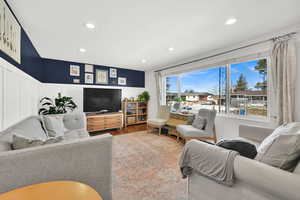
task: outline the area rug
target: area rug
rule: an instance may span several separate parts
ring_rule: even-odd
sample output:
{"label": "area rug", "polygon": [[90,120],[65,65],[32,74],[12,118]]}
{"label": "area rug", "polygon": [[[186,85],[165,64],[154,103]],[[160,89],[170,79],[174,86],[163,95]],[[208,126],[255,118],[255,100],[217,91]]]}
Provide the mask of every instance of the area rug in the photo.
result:
{"label": "area rug", "polygon": [[186,200],[187,188],[187,183],[185,179],[182,179],[178,165],[179,158],[183,145],[174,139],[167,136],[159,136],[152,133],[140,132],[129,134],[114,136],[113,141],[113,200]]}

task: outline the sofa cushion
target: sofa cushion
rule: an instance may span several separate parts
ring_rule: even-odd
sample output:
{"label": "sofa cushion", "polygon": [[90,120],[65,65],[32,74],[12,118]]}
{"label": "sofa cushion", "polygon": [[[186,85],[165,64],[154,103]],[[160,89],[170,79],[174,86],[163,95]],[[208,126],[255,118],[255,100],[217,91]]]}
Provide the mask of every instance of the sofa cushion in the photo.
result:
{"label": "sofa cushion", "polygon": [[0,152],[2,152],[12,150],[11,147],[11,143],[2,141],[0,141]]}
{"label": "sofa cushion", "polygon": [[21,149],[33,147],[40,146],[48,144],[51,144],[59,142],[63,140],[63,136],[55,137],[48,138],[44,140],[37,138],[32,138],[26,137],[22,135],[14,134],[13,137],[13,141],[12,145],[13,149],[18,150],[16,149]]}
{"label": "sofa cushion", "polygon": [[219,142],[216,145],[226,149],[233,150],[239,152],[240,155],[251,159],[254,159],[257,154],[257,151],[256,146],[248,142],[246,142],[242,140],[223,140]]}
{"label": "sofa cushion", "polygon": [[2,142],[6,142],[10,144],[12,144],[13,138],[13,134],[17,134],[22,135],[26,137],[35,138],[46,139],[47,137],[47,135],[42,124],[41,118],[36,116],[31,116],[33,117],[29,117],[14,125],[10,127],[1,133],[0,134],[0,141]]}
{"label": "sofa cushion", "polygon": [[63,121],[63,115],[44,115],[42,118],[49,137],[53,137],[62,136],[64,135],[65,129]]}
{"label": "sofa cushion", "polygon": [[66,131],[64,134],[64,140],[70,140],[84,138],[89,137],[89,133],[86,130],[82,129],[78,129],[76,130]]}
{"label": "sofa cushion", "polygon": [[239,140],[250,143],[251,144],[255,146],[256,148],[257,149],[258,149],[261,143],[258,142],[247,138],[240,137],[236,137],[232,139],[237,140]]}
{"label": "sofa cushion", "polygon": [[293,123],[285,124],[279,127],[269,136],[264,140],[258,149],[258,154],[255,159],[261,162],[286,170],[293,170],[297,163],[298,159],[300,155],[300,122],[295,122]]}
{"label": "sofa cushion", "polygon": [[85,129],[86,129],[86,118],[85,113],[71,113],[73,114],[69,114],[63,115],[63,119],[64,127],[68,130]]}
{"label": "sofa cushion", "polygon": [[203,130],[204,130],[207,123],[207,119],[200,116],[199,116],[195,118],[192,124],[192,126],[198,129]]}
{"label": "sofa cushion", "polygon": [[180,134],[181,136],[186,137],[203,137],[207,136],[206,132],[205,132],[202,130],[200,130],[196,128],[191,125],[179,125],[175,127],[177,128],[176,129]]}

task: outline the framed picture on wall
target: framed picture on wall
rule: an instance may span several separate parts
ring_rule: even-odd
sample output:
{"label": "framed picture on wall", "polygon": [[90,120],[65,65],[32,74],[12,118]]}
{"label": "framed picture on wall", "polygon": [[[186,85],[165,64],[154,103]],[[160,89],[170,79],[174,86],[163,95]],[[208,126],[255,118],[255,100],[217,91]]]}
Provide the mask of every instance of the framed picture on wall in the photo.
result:
{"label": "framed picture on wall", "polygon": [[93,82],[94,76],[94,74],[90,73],[85,73],[85,83],[88,84],[93,84],[94,80]]}
{"label": "framed picture on wall", "polygon": [[80,76],[80,66],[76,65],[70,65],[70,76]]}
{"label": "framed picture on wall", "polygon": [[96,84],[108,84],[108,71],[106,70],[101,70],[97,69],[96,72]]}
{"label": "framed picture on wall", "polygon": [[85,64],[85,72],[89,73],[93,73],[94,71],[93,70],[94,66],[89,64]]}
{"label": "framed picture on wall", "polygon": [[110,78],[117,78],[117,69],[111,68],[110,69]]}
{"label": "framed picture on wall", "polygon": [[119,77],[118,80],[118,85],[126,85],[127,83],[127,79],[124,77]]}
{"label": "framed picture on wall", "polygon": [[17,63],[21,64],[21,27],[8,7],[4,0],[0,0],[0,50],[1,50],[6,54],[16,61]]}

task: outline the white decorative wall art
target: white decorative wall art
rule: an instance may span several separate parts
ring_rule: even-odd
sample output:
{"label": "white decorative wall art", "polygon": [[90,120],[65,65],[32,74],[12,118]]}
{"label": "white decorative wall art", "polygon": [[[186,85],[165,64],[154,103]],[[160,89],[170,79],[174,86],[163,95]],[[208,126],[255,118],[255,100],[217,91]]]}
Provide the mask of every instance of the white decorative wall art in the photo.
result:
{"label": "white decorative wall art", "polygon": [[80,66],[74,65],[70,65],[70,76],[80,76]]}
{"label": "white decorative wall art", "polygon": [[6,54],[12,58],[18,63],[21,64],[21,28],[19,24],[8,7],[4,1],[5,0],[0,0],[0,49]]}
{"label": "white decorative wall art", "polygon": [[94,71],[93,70],[94,66],[89,64],[85,64],[85,72],[89,73],[93,73]]}
{"label": "white decorative wall art", "polygon": [[110,69],[110,78],[117,78],[117,69],[111,68]]}
{"label": "white decorative wall art", "polygon": [[94,74],[90,73],[85,73],[85,83],[88,84],[93,84],[94,80],[93,82],[94,78]]}
{"label": "white decorative wall art", "polygon": [[127,79],[124,77],[119,77],[118,80],[118,85],[126,85],[127,83]]}
{"label": "white decorative wall art", "polygon": [[97,69],[96,72],[96,84],[108,84],[108,71],[106,70],[101,70]]}

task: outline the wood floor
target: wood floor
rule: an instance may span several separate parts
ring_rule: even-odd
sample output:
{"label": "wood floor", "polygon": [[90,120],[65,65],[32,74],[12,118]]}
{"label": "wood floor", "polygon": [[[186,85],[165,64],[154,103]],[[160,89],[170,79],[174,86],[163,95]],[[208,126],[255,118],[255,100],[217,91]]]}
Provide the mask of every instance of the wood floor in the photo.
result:
{"label": "wood floor", "polygon": [[146,131],[147,129],[147,125],[145,124],[142,124],[138,125],[132,125],[124,128],[120,130],[118,129],[112,130],[108,130],[104,131],[96,132],[91,133],[92,136],[99,135],[107,133],[110,133],[112,135],[119,135],[131,133],[141,131]]}
{"label": "wood floor", "polygon": [[[141,131],[146,131],[147,129],[147,125],[145,124],[141,124],[137,125],[132,125],[124,128],[120,130],[119,129],[109,130],[97,132],[90,133],[91,136],[95,136],[104,134],[108,133],[114,136],[119,135],[128,134]],[[173,134],[172,136],[168,136],[176,141],[177,141],[177,139]],[[158,132],[157,130],[153,132],[157,134],[158,134]],[[180,140],[178,141],[183,142],[185,141],[180,139]],[[153,131],[152,129],[151,131]]]}

